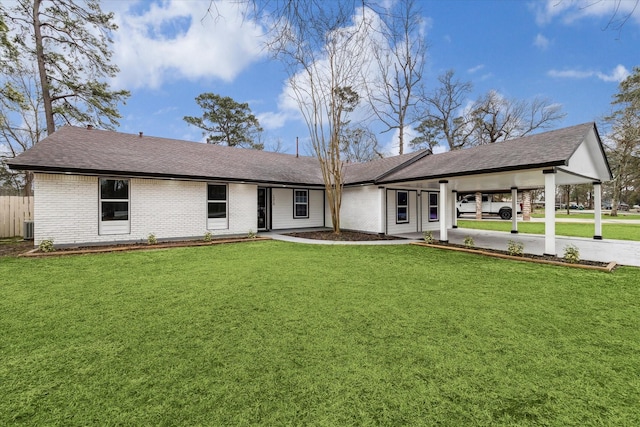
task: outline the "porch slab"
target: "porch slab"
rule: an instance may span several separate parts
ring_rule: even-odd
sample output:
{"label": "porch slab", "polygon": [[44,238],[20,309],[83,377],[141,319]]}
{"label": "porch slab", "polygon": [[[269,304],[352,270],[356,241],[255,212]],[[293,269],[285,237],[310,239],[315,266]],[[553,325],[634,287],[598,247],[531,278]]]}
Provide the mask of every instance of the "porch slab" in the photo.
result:
{"label": "porch slab", "polygon": [[[575,245],[579,250],[581,259],[608,263],[614,261],[621,265],[640,267],[640,242],[607,239],[597,240],[585,238],[556,236],[556,248],[558,256],[563,256],[564,248],[569,245]],[[523,243],[525,253],[540,255],[544,253],[545,243],[544,235],[525,234],[525,233],[514,234],[502,232],[461,228],[447,230],[449,243],[464,244],[465,237],[469,236],[473,238],[476,247],[500,250],[506,250],[508,241],[511,240]],[[410,239],[422,239],[422,233],[406,233],[398,236]],[[434,230],[433,235],[435,239],[439,240],[439,232]]]}

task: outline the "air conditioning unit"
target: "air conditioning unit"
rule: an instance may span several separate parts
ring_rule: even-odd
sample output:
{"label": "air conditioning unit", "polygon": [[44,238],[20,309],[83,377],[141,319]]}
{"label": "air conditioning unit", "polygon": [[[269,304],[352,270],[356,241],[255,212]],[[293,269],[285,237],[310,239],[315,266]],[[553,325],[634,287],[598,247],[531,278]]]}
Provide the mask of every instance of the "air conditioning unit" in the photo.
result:
{"label": "air conditioning unit", "polygon": [[23,236],[24,240],[34,240],[34,221],[24,221],[23,226]]}

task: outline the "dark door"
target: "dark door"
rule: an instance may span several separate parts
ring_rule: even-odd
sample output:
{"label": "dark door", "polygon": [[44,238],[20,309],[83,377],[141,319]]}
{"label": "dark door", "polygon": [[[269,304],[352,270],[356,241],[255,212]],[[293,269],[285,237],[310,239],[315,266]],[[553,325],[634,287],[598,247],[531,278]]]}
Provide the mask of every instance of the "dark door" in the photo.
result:
{"label": "dark door", "polygon": [[258,207],[257,224],[257,230],[264,230],[268,229],[267,219],[268,215],[267,210],[267,188],[258,188],[258,198],[257,202]]}

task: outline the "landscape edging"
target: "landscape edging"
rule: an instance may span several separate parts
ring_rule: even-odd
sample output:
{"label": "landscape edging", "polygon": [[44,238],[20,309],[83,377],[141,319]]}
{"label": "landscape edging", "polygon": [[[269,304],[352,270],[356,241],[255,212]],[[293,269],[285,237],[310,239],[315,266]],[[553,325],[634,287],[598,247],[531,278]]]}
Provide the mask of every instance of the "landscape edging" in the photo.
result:
{"label": "landscape edging", "polygon": [[452,250],[457,251],[482,255],[505,259],[537,263],[575,268],[587,269],[607,272],[611,272],[618,264],[614,261],[610,262],[607,266],[602,267],[598,266],[579,264],[548,260],[523,257],[484,251],[480,249],[476,249],[464,248],[420,242],[413,242],[410,244],[419,246],[432,247],[440,249]]}
{"label": "landscape edging", "polygon": [[270,237],[258,237],[251,238],[215,239],[207,242],[201,241],[184,242],[184,244],[175,243],[161,243],[150,245],[133,245],[117,247],[111,247],[107,248],[98,246],[94,248],[86,248],[74,250],[63,250],[48,252],[39,252],[38,247],[32,250],[17,256],[20,257],[41,257],[58,256],[116,252],[140,250],[151,250],[172,248],[185,247],[204,246],[227,243],[235,243],[266,240],[271,240]]}

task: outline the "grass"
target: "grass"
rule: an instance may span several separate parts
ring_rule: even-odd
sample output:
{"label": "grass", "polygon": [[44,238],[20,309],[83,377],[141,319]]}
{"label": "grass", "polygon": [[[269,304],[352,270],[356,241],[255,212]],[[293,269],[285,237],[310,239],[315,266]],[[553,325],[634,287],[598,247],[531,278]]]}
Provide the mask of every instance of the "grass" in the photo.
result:
{"label": "grass", "polygon": [[[566,214],[566,210],[562,211],[556,211],[556,219],[583,219],[594,220],[594,213],[585,213],[578,211],[574,211],[569,215]],[[602,214],[602,219],[614,221],[619,220],[640,220],[640,214],[629,213],[625,212],[618,212],[618,216],[612,216],[606,212]],[[545,216],[544,212],[531,213],[531,217],[536,218],[544,218]]]}
{"label": "grass", "polygon": [[345,246],[303,245],[269,241],[233,245],[40,259],[0,258],[0,425],[318,425],[322,426],[415,425],[640,425],[640,293],[638,269],[623,267],[610,274],[494,259],[417,246]]}
{"label": "grass", "polygon": [[[640,241],[640,225],[632,224],[624,224],[606,223],[602,225],[602,237],[606,239]],[[556,222],[555,226],[556,230],[556,235],[561,236],[582,237],[591,238],[594,234],[594,225],[590,223],[570,223]],[[458,227],[463,228],[510,232],[511,228],[511,221],[486,221],[464,220],[457,220]],[[544,234],[546,225],[542,222],[518,222],[518,231],[522,233],[537,234]]]}

